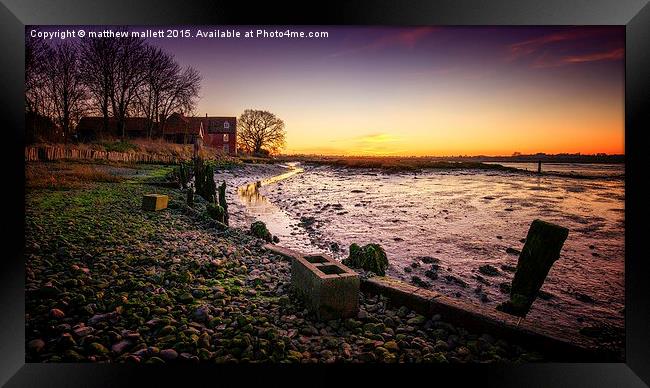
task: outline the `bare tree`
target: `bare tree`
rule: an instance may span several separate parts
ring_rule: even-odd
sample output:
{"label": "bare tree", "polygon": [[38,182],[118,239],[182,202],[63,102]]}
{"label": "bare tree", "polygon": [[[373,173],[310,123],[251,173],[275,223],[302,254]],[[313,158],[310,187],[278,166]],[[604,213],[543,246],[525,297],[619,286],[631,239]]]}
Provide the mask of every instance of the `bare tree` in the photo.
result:
{"label": "bare tree", "polygon": [[82,80],[92,97],[93,101],[93,106],[103,118],[103,123],[102,128],[99,133],[99,138],[102,139],[102,133],[108,133],[109,129],[109,120],[112,106],[111,101],[111,97],[114,86],[114,79],[116,66],[118,43],[117,39],[107,38],[91,38],[81,41],[80,50],[80,54],[82,66],[81,71]]}
{"label": "bare tree", "polygon": [[285,146],[285,137],[284,122],[269,111],[246,109],[238,119],[238,141],[242,149],[247,152],[255,154],[260,154],[263,149],[267,150],[272,153],[275,153]]}
{"label": "bare tree", "polygon": [[193,111],[200,93],[201,77],[197,70],[191,67],[188,67],[181,71],[179,66],[172,79],[174,81],[161,91],[158,110],[161,118],[160,124],[163,135],[166,119],[174,112],[186,114]]}
{"label": "bare tree", "polygon": [[45,89],[52,105],[53,114],[56,122],[62,130],[65,141],[67,142],[73,125],[76,123],[86,110],[87,94],[85,87],[81,80],[80,71],[80,61],[77,48],[74,44],[68,41],[63,41],[54,47],[52,55],[48,58],[47,69],[47,77]]}
{"label": "bare tree", "polygon": [[126,120],[138,90],[144,83],[147,75],[146,68],[146,62],[147,52],[143,38],[133,37],[126,37],[116,40],[118,46],[116,54],[114,77],[110,96],[113,116],[115,117],[117,124],[118,132],[120,132],[123,139],[126,137]]}
{"label": "bare tree", "polygon": [[52,54],[52,49],[41,39],[35,39],[30,37],[26,37],[25,46],[25,97],[26,129],[31,130],[28,137],[36,141],[39,131],[44,129],[42,118],[49,114],[48,109],[50,106],[45,86],[47,81],[47,67],[48,59]]}
{"label": "bare tree", "polygon": [[27,36],[25,44],[25,106],[26,112],[38,114],[43,112],[44,96],[43,90],[46,80],[47,59],[53,54],[51,48],[47,45],[43,39],[34,39]]}
{"label": "bare tree", "polygon": [[143,85],[138,92],[136,100],[136,108],[138,113],[149,119],[149,126],[147,129],[147,137],[152,138],[154,123],[159,117],[160,111],[162,110],[165,97],[168,91],[174,89],[178,76],[180,72],[180,68],[171,55],[158,48],[151,46],[147,46],[146,71],[146,77]]}

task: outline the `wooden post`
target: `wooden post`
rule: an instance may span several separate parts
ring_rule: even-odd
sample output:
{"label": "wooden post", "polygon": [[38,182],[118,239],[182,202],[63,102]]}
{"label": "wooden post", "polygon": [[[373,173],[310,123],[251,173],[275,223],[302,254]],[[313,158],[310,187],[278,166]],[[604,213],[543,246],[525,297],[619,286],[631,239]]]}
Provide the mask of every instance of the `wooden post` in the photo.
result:
{"label": "wooden post", "polygon": [[511,287],[510,300],[497,306],[498,310],[524,318],[530,309],[554,262],[559,258],[562,247],[568,235],[568,229],[560,226],[539,220],[534,220],[528,232],[525,244],[520,254],[515,275]]}
{"label": "wooden post", "polygon": [[540,161],[538,161],[538,168],[537,170],[538,174],[541,174],[541,166],[542,162]]}

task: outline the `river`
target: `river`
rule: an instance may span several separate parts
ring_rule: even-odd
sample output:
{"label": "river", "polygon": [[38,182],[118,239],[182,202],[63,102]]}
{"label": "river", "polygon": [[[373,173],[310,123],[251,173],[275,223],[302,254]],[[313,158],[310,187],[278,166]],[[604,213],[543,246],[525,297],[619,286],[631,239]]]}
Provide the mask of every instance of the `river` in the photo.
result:
{"label": "river", "polygon": [[[486,170],[431,170],[414,173],[384,173],[378,170],[304,166],[293,163],[285,166],[246,167],[243,171],[218,173],[217,178],[229,182],[228,199],[233,205],[231,219],[235,226],[247,227],[255,218],[264,221],[283,246],[311,253],[327,253],[339,259],[346,257],[349,244],[380,243],[386,250],[390,263],[388,275],[412,282],[416,276],[430,289],[478,304],[494,306],[508,298],[504,285],[511,282],[518,257],[531,222],[537,218],[567,227],[570,231],[559,260],[553,266],[543,287],[543,298],[538,298],[526,319],[558,332],[574,332],[583,327],[606,327],[622,330],[624,323],[624,195],[623,165],[543,165],[543,170],[591,176],[591,179]],[[488,276],[477,269],[486,263],[498,268],[498,275]],[[536,165],[512,164],[520,168],[537,169]],[[436,278],[432,275],[432,265],[437,267]]]}

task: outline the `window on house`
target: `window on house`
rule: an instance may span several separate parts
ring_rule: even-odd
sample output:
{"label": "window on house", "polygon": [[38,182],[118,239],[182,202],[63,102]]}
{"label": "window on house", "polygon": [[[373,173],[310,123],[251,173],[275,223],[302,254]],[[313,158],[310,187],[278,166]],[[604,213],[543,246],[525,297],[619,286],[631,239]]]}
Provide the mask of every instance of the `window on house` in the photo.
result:
{"label": "window on house", "polygon": [[223,152],[225,153],[229,153],[229,145],[225,144],[223,146]]}
{"label": "window on house", "polygon": [[223,142],[226,143],[229,141],[229,134],[224,134],[223,137]]}
{"label": "window on house", "polygon": [[228,121],[225,121],[224,124],[224,129],[229,129],[230,126]]}

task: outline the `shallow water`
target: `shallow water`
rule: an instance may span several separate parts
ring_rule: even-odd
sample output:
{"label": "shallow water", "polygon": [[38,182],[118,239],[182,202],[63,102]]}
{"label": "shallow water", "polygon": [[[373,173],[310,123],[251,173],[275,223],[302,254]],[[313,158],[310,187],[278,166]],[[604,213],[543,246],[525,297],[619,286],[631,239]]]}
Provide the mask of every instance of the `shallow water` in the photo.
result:
{"label": "shallow water", "polygon": [[[264,221],[272,232],[280,238],[280,245],[306,252],[325,252],[340,259],[347,256],[347,248],[352,243],[380,243],[386,250],[390,264],[387,274],[409,281],[416,275],[428,283],[430,289],[492,308],[509,297],[498,288],[500,283],[510,283],[514,273],[501,269],[502,265],[516,266],[518,255],[505,253],[507,248],[521,249],[531,222],[537,218],[567,227],[570,232],[559,259],[552,268],[542,289],[550,294],[547,299],[538,298],[526,319],[557,331],[575,333],[580,327],[591,326],[623,327],[624,283],[624,180],[608,177],[623,172],[623,166],[608,166],[589,165],[581,171],[580,166],[572,165],[571,170],[588,175],[603,174],[604,179],[577,179],[558,176],[539,176],[509,172],[469,170],[440,171],[432,170],[421,173],[385,174],[377,170],[334,168],[327,166],[296,168],[295,163],[290,170],[277,170],[278,166],[245,172],[219,174],[218,178],[230,182],[229,201],[234,204],[233,225],[247,227],[254,218]],[[421,260],[422,255],[439,259],[438,279],[432,280],[424,274],[432,267]],[[488,263],[500,270],[497,276],[482,275],[477,268]],[[271,180],[263,178],[286,174]]]}

